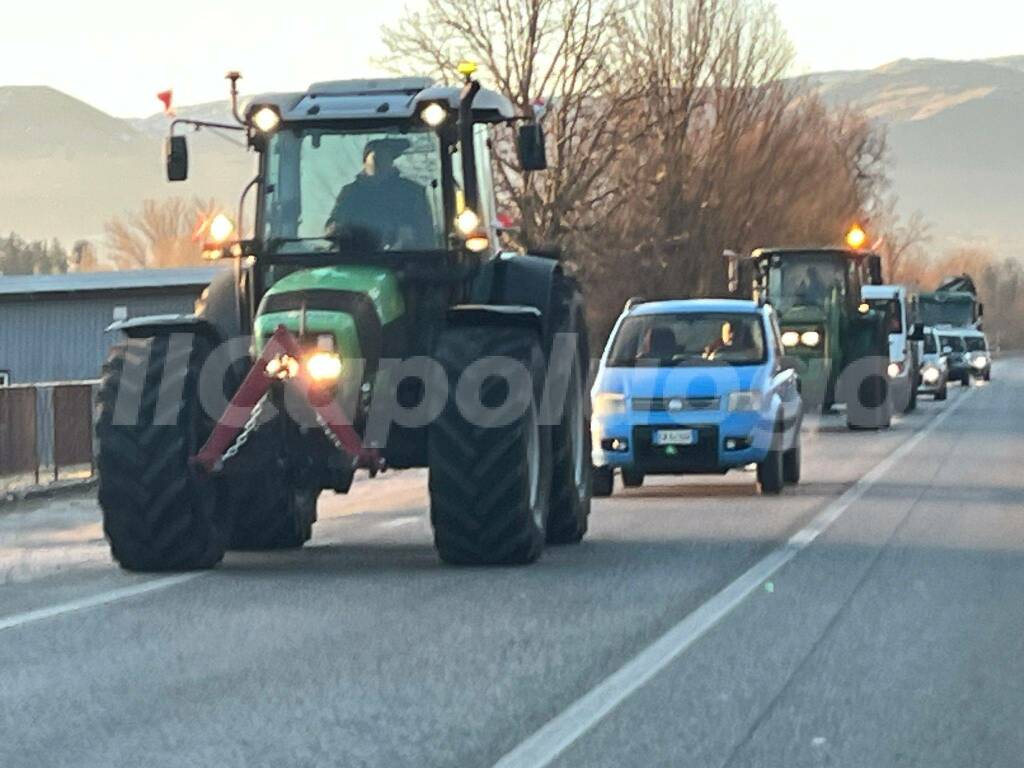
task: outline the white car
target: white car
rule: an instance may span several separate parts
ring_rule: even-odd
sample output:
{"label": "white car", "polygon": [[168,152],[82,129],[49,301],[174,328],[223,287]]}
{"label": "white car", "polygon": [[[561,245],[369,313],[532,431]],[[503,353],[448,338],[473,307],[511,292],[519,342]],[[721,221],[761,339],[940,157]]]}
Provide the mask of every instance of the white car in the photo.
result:
{"label": "white car", "polygon": [[916,409],[919,371],[917,345],[913,339],[908,308],[908,295],[906,287],[901,285],[864,285],[862,289],[862,300],[876,310],[884,314],[888,330],[889,342],[889,361],[888,371],[893,403],[896,408],[906,413]]}
{"label": "white car", "polygon": [[918,392],[932,395],[936,401],[942,401],[947,399],[949,374],[949,361],[948,357],[949,347],[943,347],[938,333],[933,327],[926,327],[924,331],[923,348],[920,369]]}
{"label": "white car", "polygon": [[973,377],[987,381],[991,380],[992,357],[987,338],[981,330],[965,329],[960,333],[965,343],[967,368]]}

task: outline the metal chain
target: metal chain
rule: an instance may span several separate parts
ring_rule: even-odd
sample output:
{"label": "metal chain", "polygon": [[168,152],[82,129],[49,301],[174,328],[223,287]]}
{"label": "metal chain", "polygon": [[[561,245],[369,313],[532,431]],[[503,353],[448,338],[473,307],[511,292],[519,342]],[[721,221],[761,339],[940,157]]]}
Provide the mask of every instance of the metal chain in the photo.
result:
{"label": "metal chain", "polygon": [[260,399],[253,408],[245,424],[233,443],[224,453],[221,459],[221,464],[236,456],[252,434],[260,427],[259,420],[269,396],[269,392],[266,392]]}

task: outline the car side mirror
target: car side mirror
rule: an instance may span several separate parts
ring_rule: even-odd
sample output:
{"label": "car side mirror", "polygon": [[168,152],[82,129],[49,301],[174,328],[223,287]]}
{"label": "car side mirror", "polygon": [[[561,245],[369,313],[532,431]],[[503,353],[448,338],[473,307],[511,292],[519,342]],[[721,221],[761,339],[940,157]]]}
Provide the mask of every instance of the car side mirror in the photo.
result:
{"label": "car side mirror", "polygon": [[544,130],[538,122],[520,126],[518,134],[518,145],[520,165],[523,171],[541,171],[547,168]]}
{"label": "car side mirror", "polygon": [[187,140],[185,136],[169,136],[165,141],[165,150],[166,172],[168,181],[173,182],[185,181],[188,177],[189,164]]}
{"label": "car side mirror", "polygon": [[917,323],[913,325],[911,333],[909,337],[910,340],[916,342],[921,342],[925,340],[925,336],[924,325],[920,323]]}

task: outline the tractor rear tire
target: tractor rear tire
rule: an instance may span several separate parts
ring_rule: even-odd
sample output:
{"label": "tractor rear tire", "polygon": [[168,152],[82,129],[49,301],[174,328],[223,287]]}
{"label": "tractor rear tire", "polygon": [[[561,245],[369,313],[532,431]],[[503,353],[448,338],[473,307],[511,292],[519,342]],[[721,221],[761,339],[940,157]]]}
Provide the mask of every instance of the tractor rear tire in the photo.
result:
{"label": "tractor rear tire", "polygon": [[[574,358],[560,420],[552,429],[552,449],[553,461],[550,502],[547,526],[547,543],[553,545],[567,545],[580,543],[586,534],[591,506],[591,456],[590,401],[587,385],[586,367],[589,363],[589,352],[582,297],[571,282],[563,286],[562,319],[556,332],[573,335],[575,341]],[[549,378],[563,361],[549,359]]]}
{"label": "tractor rear tire", "polygon": [[[544,382],[544,361],[539,336],[532,328],[499,326],[455,327],[443,330],[434,355],[447,375],[448,391],[442,412],[428,427],[429,490],[435,546],[442,561],[460,565],[510,565],[531,563],[539,557],[545,544],[552,465],[550,428],[542,426],[539,416]],[[508,380],[498,375],[467,374],[467,369],[485,358],[503,358],[514,361],[528,374],[530,391],[515,391]],[[465,414],[458,401],[465,388],[477,399],[482,412]],[[497,419],[497,412],[507,408],[507,418]]]}
{"label": "tractor rear tire", "polygon": [[219,483],[190,464],[190,459],[199,449],[212,428],[212,421],[202,412],[198,392],[199,372],[211,349],[211,343],[200,335],[177,334],[148,338],[130,338],[113,348],[104,367],[98,398],[98,499],[103,512],[103,525],[114,559],[127,571],[176,571],[212,568],[224,556],[228,522],[219,501]]}

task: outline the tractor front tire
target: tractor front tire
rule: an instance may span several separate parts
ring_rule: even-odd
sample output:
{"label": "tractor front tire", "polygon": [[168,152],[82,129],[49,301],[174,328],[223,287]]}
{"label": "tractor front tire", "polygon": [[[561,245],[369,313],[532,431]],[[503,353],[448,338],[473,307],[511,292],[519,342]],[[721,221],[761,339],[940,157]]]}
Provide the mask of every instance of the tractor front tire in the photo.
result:
{"label": "tractor front tire", "polygon": [[148,338],[130,338],[113,348],[104,367],[98,398],[98,498],[103,514],[103,527],[115,560],[127,571],[180,571],[210,568],[220,562],[226,549],[227,520],[219,503],[219,483],[190,464],[190,457],[197,452],[212,428],[212,421],[201,410],[198,389],[199,372],[212,347],[204,337],[188,333]]}
{"label": "tractor front tire", "polygon": [[[532,563],[540,556],[545,542],[552,465],[550,428],[542,426],[539,416],[544,382],[544,362],[539,336],[531,327],[487,326],[472,327],[455,326],[443,330],[434,354],[447,375],[448,391],[442,412],[428,427],[428,456],[430,509],[436,550],[444,562],[460,565],[512,565]],[[526,373],[528,381],[515,387],[513,370]],[[487,359],[504,362],[488,372],[489,365],[473,365]],[[499,375],[502,369],[513,379]]]}

